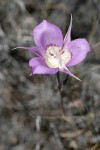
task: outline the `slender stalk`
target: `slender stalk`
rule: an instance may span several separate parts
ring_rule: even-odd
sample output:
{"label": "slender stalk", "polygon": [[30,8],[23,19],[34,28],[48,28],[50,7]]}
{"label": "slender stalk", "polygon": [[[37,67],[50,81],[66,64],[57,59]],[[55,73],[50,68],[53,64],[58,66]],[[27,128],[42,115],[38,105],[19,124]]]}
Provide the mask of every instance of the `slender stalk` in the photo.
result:
{"label": "slender stalk", "polygon": [[63,100],[63,96],[62,91],[63,85],[60,80],[60,75],[58,71],[57,75],[58,87],[59,92],[60,94],[61,104],[61,108],[63,115],[64,113]]}
{"label": "slender stalk", "polygon": [[61,82],[60,77],[59,71],[56,75],[57,77],[58,85],[58,89],[60,94],[61,104],[61,109],[64,116],[65,112],[64,109],[63,96],[63,92],[62,94],[63,90],[63,85],[65,85],[67,83],[69,75],[67,73],[67,77],[63,80],[65,81]]}

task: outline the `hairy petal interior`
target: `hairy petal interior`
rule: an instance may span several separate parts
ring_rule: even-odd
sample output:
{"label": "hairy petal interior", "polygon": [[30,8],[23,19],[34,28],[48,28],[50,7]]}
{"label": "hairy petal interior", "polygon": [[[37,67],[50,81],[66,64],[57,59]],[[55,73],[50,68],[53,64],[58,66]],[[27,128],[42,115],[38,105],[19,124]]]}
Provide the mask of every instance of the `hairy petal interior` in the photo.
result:
{"label": "hairy petal interior", "polygon": [[65,67],[65,66],[69,61],[71,59],[71,55],[69,51],[66,49],[61,47],[53,46],[49,46],[46,51],[45,58],[46,63],[48,67],[53,68],[57,68],[61,69]]}

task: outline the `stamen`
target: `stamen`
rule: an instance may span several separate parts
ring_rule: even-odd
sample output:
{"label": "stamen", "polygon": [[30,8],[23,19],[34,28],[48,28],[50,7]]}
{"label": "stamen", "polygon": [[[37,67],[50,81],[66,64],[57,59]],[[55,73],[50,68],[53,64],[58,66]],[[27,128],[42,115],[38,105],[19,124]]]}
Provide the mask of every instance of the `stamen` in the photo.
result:
{"label": "stamen", "polygon": [[50,55],[53,56],[55,55],[49,52]]}
{"label": "stamen", "polygon": [[60,53],[63,54],[65,52],[63,51]]}

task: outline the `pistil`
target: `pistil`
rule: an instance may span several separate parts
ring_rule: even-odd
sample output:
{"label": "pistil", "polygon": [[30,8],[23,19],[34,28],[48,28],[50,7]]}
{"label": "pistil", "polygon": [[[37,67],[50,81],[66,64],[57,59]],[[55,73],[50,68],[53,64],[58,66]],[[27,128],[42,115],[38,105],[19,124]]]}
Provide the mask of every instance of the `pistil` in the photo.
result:
{"label": "pistil", "polygon": [[46,60],[45,60],[48,67],[53,68],[59,68],[60,69],[65,68],[65,66],[70,60],[71,59],[71,55],[69,51],[68,50],[63,48],[62,50],[61,47],[53,46],[49,46],[46,51]]}

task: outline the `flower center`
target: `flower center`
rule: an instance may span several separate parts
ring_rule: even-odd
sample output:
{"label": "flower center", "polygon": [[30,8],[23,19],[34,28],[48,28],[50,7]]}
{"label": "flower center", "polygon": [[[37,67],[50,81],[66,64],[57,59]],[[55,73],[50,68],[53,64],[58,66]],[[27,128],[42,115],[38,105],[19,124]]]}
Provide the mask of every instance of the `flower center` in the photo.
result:
{"label": "flower center", "polygon": [[67,49],[63,48],[62,50],[62,47],[53,46],[49,46],[46,51],[46,59],[45,60],[48,67],[53,68],[60,68],[60,69],[65,67],[66,63],[68,63],[71,58],[71,54],[70,53]]}

